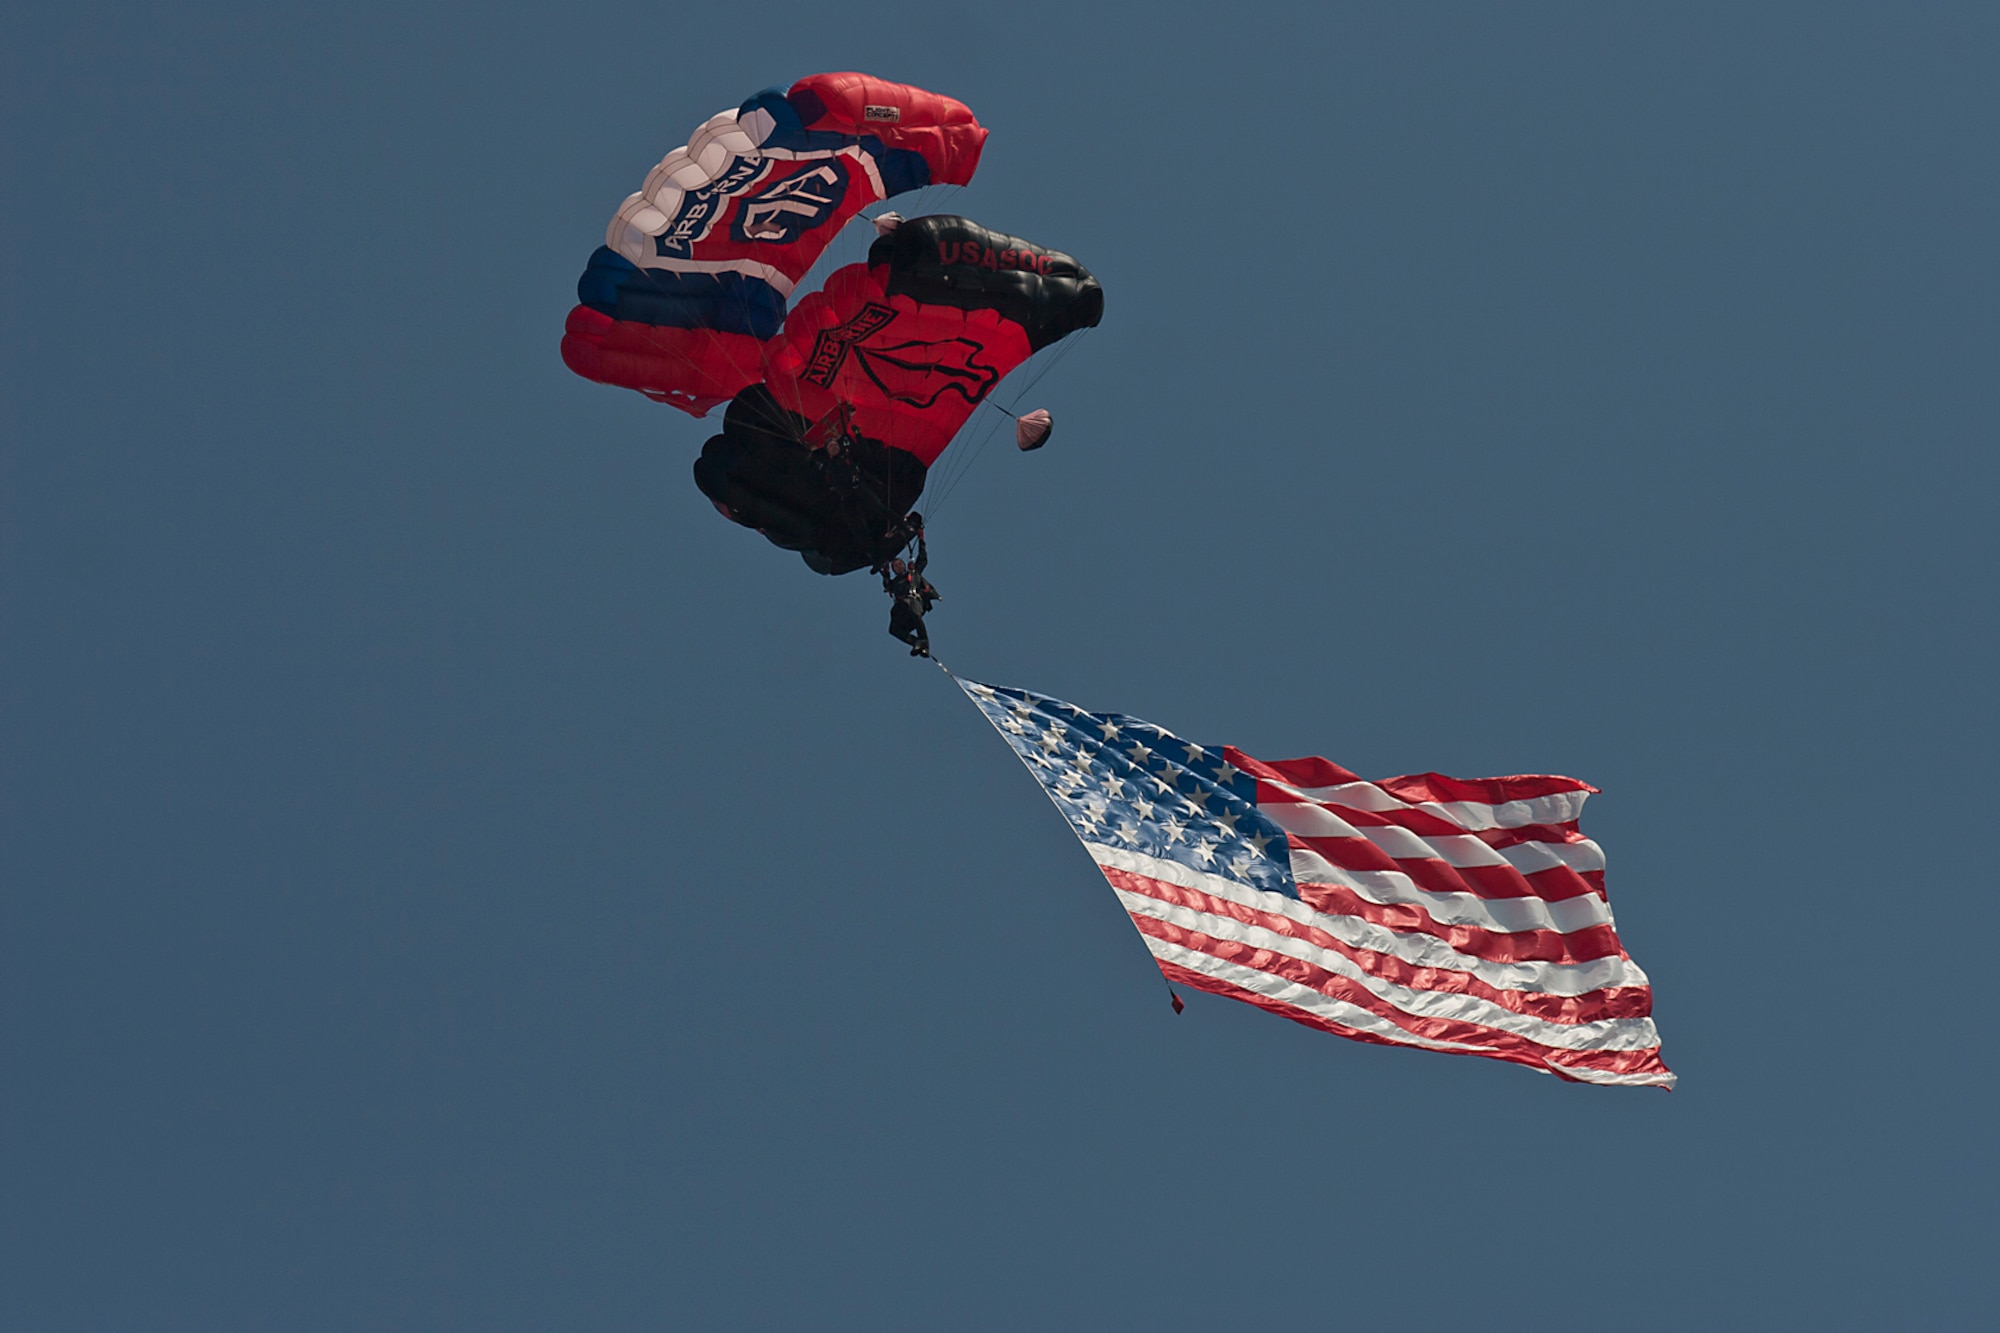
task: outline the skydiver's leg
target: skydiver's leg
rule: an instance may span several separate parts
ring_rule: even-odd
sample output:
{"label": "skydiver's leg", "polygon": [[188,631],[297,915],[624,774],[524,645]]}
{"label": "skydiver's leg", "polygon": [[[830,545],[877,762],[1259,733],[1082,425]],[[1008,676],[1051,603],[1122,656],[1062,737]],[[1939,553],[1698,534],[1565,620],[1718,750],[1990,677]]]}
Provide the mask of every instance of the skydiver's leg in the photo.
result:
{"label": "skydiver's leg", "polygon": [[889,627],[889,633],[899,640],[911,646],[913,655],[928,655],[928,637],[922,616],[913,609],[905,599],[899,597],[892,603]]}

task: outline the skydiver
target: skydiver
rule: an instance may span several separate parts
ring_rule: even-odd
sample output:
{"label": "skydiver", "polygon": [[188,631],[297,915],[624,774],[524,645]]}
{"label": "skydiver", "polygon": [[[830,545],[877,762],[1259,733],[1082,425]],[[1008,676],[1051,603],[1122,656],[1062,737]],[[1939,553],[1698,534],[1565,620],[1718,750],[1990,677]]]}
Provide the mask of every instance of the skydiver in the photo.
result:
{"label": "skydiver", "polygon": [[940,598],[934,587],[900,557],[893,560],[883,575],[884,588],[893,597],[888,632],[897,639],[911,645],[910,656],[929,657],[929,641],[923,617]]}
{"label": "skydiver", "polygon": [[907,562],[900,557],[894,558],[885,567],[879,567],[884,590],[892,599],[888,632],[897,639],[910,645],[910,656],[929,657],[929,640],[923,617],[942,597],[923,575],[928,559],[920,515],[912,513],[904,521],[913,526],[917,551],[914,559]]}

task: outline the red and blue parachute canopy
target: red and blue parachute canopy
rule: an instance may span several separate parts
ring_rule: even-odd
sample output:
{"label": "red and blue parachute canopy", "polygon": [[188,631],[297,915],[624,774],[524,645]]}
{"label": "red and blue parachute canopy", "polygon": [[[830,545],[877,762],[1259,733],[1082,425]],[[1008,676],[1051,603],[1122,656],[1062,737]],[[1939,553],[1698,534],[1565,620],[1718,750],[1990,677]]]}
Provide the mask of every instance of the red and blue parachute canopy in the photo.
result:
{"label": "red and blue parachute canopy", "polygon": [[620,206],[581,280],[562,346],[565,363],[585,378],[629,387],[699,415],[762,378],[764,344],[779,333],[794,288],[845,224],[866,206],[925,185],[970,183],[988,134],[966,106],[950,98],[854,72],[810,76],[784,91],[768,90],[709,120],[649,172],[643,187]]}

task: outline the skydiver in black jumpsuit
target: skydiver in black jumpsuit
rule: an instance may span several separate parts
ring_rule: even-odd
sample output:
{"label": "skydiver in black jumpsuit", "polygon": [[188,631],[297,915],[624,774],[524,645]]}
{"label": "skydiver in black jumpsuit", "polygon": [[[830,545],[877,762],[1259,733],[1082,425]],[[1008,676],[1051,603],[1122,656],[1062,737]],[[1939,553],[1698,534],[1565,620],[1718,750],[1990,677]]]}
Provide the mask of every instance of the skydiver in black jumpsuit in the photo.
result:
{"label": "skydiver in black jumpsuit", "polygon": [[883,587],[892,599],[888,633],[911,646],[910,656],[929,657],[929,641],[923,617],[942,597],[923,575],[928,559],[920,518],[913,514],[917,552],[913,561],[896,558],[880,569]]}

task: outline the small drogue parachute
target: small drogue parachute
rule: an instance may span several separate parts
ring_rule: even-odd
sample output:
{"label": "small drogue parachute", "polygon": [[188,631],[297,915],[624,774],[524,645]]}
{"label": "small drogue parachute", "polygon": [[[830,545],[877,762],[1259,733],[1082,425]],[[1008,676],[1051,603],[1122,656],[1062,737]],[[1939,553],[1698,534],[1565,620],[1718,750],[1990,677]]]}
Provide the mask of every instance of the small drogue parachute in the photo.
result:
{"label": "small drogue parachute", "polygon": [[1016,416],[1016,437],[1017,447],[1024,452],[1034,450],[1043,446],[1053,431],[1053,421],[1050,413],[1043,408]]}
{"label": "small drogue parachute", "polygon": [[[923,488],[926,471],[1000,379],[1038,350],[1102,318],[1102,288],[1074,258],[959,217],[878,215],[867,262],[837,269],[820,289],[791,302],[796,285],[845,224],[867,206],[922,185],[969,183],[988,135],[966,107],[950,98],[856,74],[824,74],[763,94],[711,119],[649,174],[644,188],[622,204],[581,279],[561,347],[565,363],[585,378],[631,388],[700,417],[727,400],[722,433],[710,439],[695,467],[697,484],[725,515],[804,555],[815,570],[836,574],[880,563],[907,539],[902,519]],[[1037,448],[1050,433],[1047,413],[1027,413],[1016,424],[1021,448]]]}

